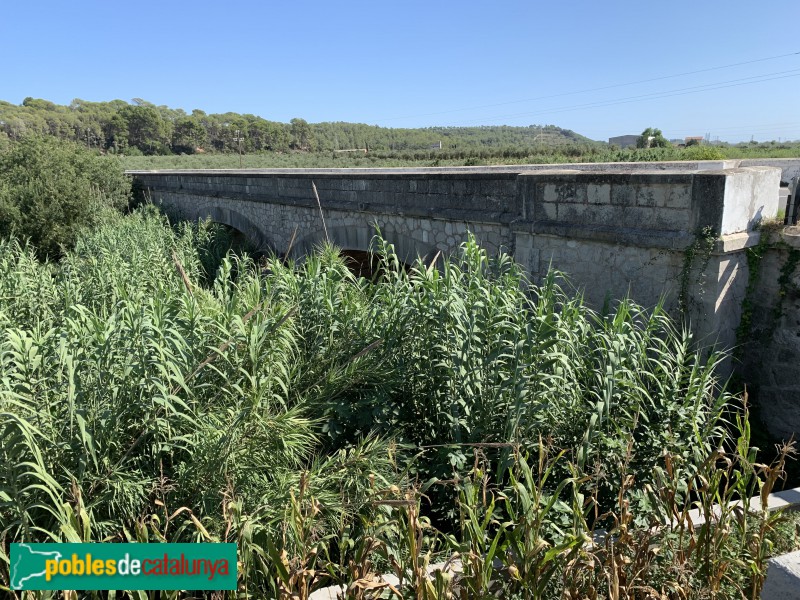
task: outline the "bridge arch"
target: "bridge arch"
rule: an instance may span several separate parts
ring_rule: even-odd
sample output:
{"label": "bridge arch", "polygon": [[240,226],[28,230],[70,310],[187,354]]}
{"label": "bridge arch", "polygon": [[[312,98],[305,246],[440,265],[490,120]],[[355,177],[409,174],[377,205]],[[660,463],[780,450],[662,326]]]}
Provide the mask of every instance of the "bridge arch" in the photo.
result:
{"label": "bridge arch", "polygon": [[260,227],[249,218],[237,211],[223,206],[210,206],[198,217],[209,219],[214,222],[222,224],[241,232],[255,253],[268,253],[275,250]]}
{"label": "bridge arch", "polygon": [[[369,252],[373,238],[377,235],[377,229],[364,225],[346,225],[330,227],[327,229],[328,239],[323,228],[307,235],[295,243],[292,247],[289,257],[298,259],[313,252],[315,248],[324,243],[329,239],[331,243],[344,251]],[[399,233],[389,228],[381,229],[381,235],[385,240],[393,245],[398,258],[401,262],[409,265],[413,264],[418,257],[430,260],[435,256],[437,250],[435,246],[419,241],[408,235]]]}

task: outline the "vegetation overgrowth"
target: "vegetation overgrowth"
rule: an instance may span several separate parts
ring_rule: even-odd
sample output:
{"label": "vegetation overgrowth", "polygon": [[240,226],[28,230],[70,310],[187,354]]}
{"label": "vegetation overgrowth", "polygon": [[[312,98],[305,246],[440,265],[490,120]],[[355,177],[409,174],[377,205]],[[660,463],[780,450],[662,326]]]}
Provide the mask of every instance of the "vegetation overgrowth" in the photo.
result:
{"label": "vegetation overgrowth", "polygon": [[597,162],[643,162],[713,160],[754,158],[800,158],[800,144],[776,144],[768,143],[749,146],[701,146],[637,149],[610,149],[572,145],[547,148],[486,149],[482,150],[396,152],[371,152],[367,154],[343,154],[324,152],[251,153],[240,156],[233,154],[206,154],[159,156],[124,156],[120,159],[127,170],[165,169],[223,169],[250,168],[349,168],[412,167],[455,167],[489,165],[538,164],[555,164]]}
{"label": "vegetation overgrowth", "polygon": [[[566,294],[559,273],[550,273],[540,285],[531,284],[508,256],[491,258],[471,240],[456,257],[402,267],[391,246],[376,237],[374,249],[383,266],[371,282],[353,275],[335,247],[324,247],[300,264],[273,257],[261,262],[229,252],[229,232],[210,224],[169,226],[151,206],[79,231],[74,247],[57,262],[39,260],[34,248],[9,237],[0,243],[0,581],[8,591],[8,543],[23,541],[232,541],[239,549],[239,591],[229,597],[304,598],[321,586],[340,585],[346,598],[749,598],[758,596],[770,552],[792,545],[782,516],[761,505],[749,512],[729,502],[771,492],[792,449],[784,446],[773,465],[756,464],[744,406],[727,393],[714,374],[719,353],[706,358],[658,306],[650,312],[623,298],[604,314],[590,310],[578,295]],[[708,521],[693,525],[687,511],[696,506]],[[723,507],[720,517],[711,519],[714,503]],[[393,584],[378,575],[396,574]]]}
{"label": "vegetation overgrowth", "polygon": [[553,125],[403,128],[392,128],[356,123],[309,123],[298,117],[285,124],[254,115],[233,113],[208,114],[198,108],[191,112],[153,104],[144,100],[93,102],[77,99],[66,106],[35,98],[25,98],[21,105],[0,101],[0,152],[27,136],[49,136],[81,144],[90,149],[125,156],[127,168],[162,168],[166,166],[208,168],[239,167],[238,154],[245,154],[242,163],[252,167],[419,166],[541,163],[681,160],[762,157],[787,158],[800,156],[800,142],[701,145],[684,148],[670,145],[658,129],[649,128],[644,131],[648,140],[639,150],[623,150]]}
{"label": "vegetation overgrowth", "polygon": [[592,145],[596,143],[574,132],[551,125],[532,125],[528,127],[493,126],[467,127],[389,128],[357,123],[335,122],[310,124],[300,117],[286,123],[271,121],[255,115],[234,113],[210,114],[196,108],[189,115],[184,110],[155,105],[144,100],[95,102],[76,99],[67,106],[29,97],[19,106],[0,100],[0,146],[28,135],[49,135],[82,143],[89,147],[114,153],[156,155],[203,152],[370,151],[412,151],[440,146],[446,149],[471,149],[578,144]]}
{"label": "vegetation overgrowth", "polygon": [[95,227],[128,206],[131,190],[131,182],[124,174],[119,159],[100,155],[77,144],[51,137],[28,136],[13,145],[5,152],[0,152],[0,236],[14,236],[29,240],[40,257],[59,257],[65,248],[72,247],[81,229]]}

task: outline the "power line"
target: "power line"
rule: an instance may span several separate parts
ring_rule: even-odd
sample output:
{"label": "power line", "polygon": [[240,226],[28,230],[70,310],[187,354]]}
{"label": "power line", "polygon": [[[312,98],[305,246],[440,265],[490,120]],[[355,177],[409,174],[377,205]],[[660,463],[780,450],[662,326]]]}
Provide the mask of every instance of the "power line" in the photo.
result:
{"label": "power line", "polygon": [[748,137],[753,134],[759,134],[766,135],[773,134],[778,134],[787,139],[792,139],[795,137],[800,137],[800,122],[783,122],[781,123],[739,124],[732,126],[710,126],[706,124],[696,126],[696,127],[681,125],[681,129],[677,132],[673,131],[669,137],[674,138],[684,138],[688,136],[695,135],[700,131],[706,131],[710,130],[726,138],[730,138],[742,136]]}
{"label": "power line", "polygon": [[[733,126],[717,127],[710,127],[716,131],[733,130],[741,130],[745,129],[750,132],[752,128],[764,128],[768,127],[777,129],[784,128],[793,128],[800,125],[800,121],[794,121],[792,122],[762,123],[758,124],[738,124]],[[698,129],[707,128],[708,124],[695,128]]]}
{"label": "power line", "polygon": [[[782,75],[792,77],[798,75],[786,75],[792,73],[797,73],[800,69],[794,69],[786,71],[782,71],[706,84],[656,92],[634,96],[625,97],[609,100],[604,100],[554,109],[544,109],[540,111],[529,111],[518,113],[499,115],[483,118],[502,118],[524,116],[542,113],[566,112],[576,109],[598,107],[623,103],[628,103],[640,100],[655,99],[686,94],[751,84],[783,78],[774,76]],[[472,121],[480,121],[480,118]]]}
{"label": "power line", "polygon": [[784,54],[702,69],[669,75],[593,88],[523,99],[470,107],[399,117],[381,119],[383,122],[455,113],[520,103],[536,101],[605,90],[674,78],[729,68],[800,55],[799,51]]}
{"label": "power line", "polygon": [[488,120],[547,114],[553,114],[589,108],[596,108],[665,98],[747,85],[800,76],[800,69],[785,71],[709,84],[659,92],[605,101],[600,101],[566,107],[492,116],[468,120],[460,124],[468,123],[483,122]]}
{"label": "power line", "polygon": [[684,137],[695,134],[702,129],[709,130],[726,137],[731,137],[739,135],[750,135],[756,133],[766,134],[771,133],[779,133],[784,136],[800,131],[800,127],[795,126],[791,127],[755,128],[740,127],[736,128],[719,128],[711,127],[697,128],[693,130],[684,128],[683,133],[673,134],[673,137]]}

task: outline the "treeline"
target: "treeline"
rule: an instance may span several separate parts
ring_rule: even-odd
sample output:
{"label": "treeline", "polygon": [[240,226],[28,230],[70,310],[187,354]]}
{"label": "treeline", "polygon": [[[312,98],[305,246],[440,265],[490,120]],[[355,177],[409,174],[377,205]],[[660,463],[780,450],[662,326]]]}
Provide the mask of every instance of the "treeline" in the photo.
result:
{"label": "treeline", "polygon": [[551,125],[520,127],[503,126],[408,128],[388,128],[357,123],[331,122],[312,124],[298,117],[287,123],[268,120],[256,115],[235,113],[209,114],[197,108],[191,112],[153,104],[144,100],[97,102],[75,99],[67,106],[28,96],[20,106],[0,100],[0,148],[29,135],[49,135],[107,152],[130,155],[160,155],[206,153],[310,152],[365,151],[369,152],[419,154],[441,151],[449,156],[472,156],[481,152],[511,156],[529,155],[533,149],[576,147],[586,150],[601,145],[574,132]]}

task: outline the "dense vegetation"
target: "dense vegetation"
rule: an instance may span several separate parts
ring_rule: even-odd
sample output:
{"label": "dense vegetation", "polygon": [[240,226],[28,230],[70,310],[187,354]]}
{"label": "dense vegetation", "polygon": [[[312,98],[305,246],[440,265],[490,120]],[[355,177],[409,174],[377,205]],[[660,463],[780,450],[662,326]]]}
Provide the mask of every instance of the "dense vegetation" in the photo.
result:
{"label": "dense vegetation", "polygon": [[771,142],[728,145],[677,147],[670,145],[658,129],[647,128],[647,142],[639,149],[619,149],[552,125],[520,127],[498,126],[466,127],[436,127],[417,129],[389,128],[353,123],[308,123],[299,117],[288,123],[270,121],[254,115],[233,113],[207,114],[201,110],[185,111],[134,99],[132,104],[119,100],[108,102],[89,102],[77,99],[66,107],[44,100],[26,98],[20,106],[0,101],[0,152],[29,136],[48,136],[75,143],[106,154],[121,155],[126,169],[174,168],[363,167],[429,166],[463,166],[493,164],[691,160],[734,158],[800,157],[800,144]]}
{"label": "dense vegetation", "polygon": [[669,141],[664,136],[660,129],[654,128],[646,128],[639,137],[636,144],[636,148],[665,148],[671,145]]}
{"label": "dense vegetation", "polygon": [[[0,583],[8,584],[8,543],[16,541],[236,541],[239,549],[241,593],[254,597],[302,598],[321,585],[344,584],[351,599],[392,592],[375,574],[396,572],[403,582],[394,588],[404,597],[450,598],[460,590],[469,598],[518,597],[727,597],[757,593],[771,547],[781,540],[781,516],[726,510],[719,526],[690,526],[686,514],[693,498],[707,515],[713,504],[771,489],[783,468],[756,465],[745,423],[713,375],[717,354],[705,361],[659,308],[648,313],[626,299],[599,315],[560,290],[554,273],[540,287],[531,285],[507,256],[491,259],[471,242],[453,259],[401,269],[391,247],[375,241],[384,267],[373,283],[354,277],[334,248],[324,248],[300,265],[273,258],[262,264],[226,252],[228,233],[211,225],[170,227],[149,208],[80,232],[75,247],[58,262],[41,262],[30,248],[8,238],[0,249]],[[425,578],[428,563],[458,556],[464,572]],[[601,526],[612,533],[603,542],[588,543]],[[741,423],[727,434],[723,419]]]}
{"label": "dense vegetation", "polygon": [[235,168],[298,168],[431,167],[519,164],[552,164],[582,162],[642,162],[684,160],[719,160],[729,158],[775,158],[800,156],[800,145],[790,146],[780,149],[775,146],[765,145],[745,149],[704,146],[614,150],[583,149],[572,146],[536,150],[522,149],[515,150],[445,151],[404,152],[400,153],[380,152],[365,154],[307,153],[302,152],[249,154],[241,157],[229,154],[201,154],[182,156],[126,156],[121,159],[126,169]]}
{"label": "dense vegetation", "polygon": [[516,164],[551,164],[585,162],[640,162],[686,160],[713,160],[747,158],[785,158],[800,157],[800,145],[759,144],[744,148],[702,146],[614,150],[592,150],[585,152],[579,148],[567,147],[536,150],[502,151],[486,150],[471,152],[428,151],[424,152],[352,154],[306,153],[301,152],[248,154],[241,157],[229,154],[201,154],[182,156],[126,156],[121,159],[126,169],[190,169],[279,168],[437,167]]}
{"label": "dense vegetation", "polygon": [[119,159],[101,156],[77,144],[52,138],[25,137],[5,152],[0,152],[0,236],[14,235],[30,241],[40,257],[58,257],[64,249],[73,245],[80,230],[100,223],[111,214],[115,214],[128,205],[131,187],[130,180],[124,176]]}
{"label": "dense vegetation", "polygon": [[[61,106],[45,100],[26,98],[20,107],[0,100],[0,133],[7,143],[29,135],[50,135],[114,153],[158,155],[201,152],[330,152],[338,150],[365,149],[371,152],[405,152],[426,151],[441,142],[443,149],[457,151],[546,147],[576,144],[589,148],[595,143],[573,132],[553,126],[508,127],[504,126],[469,127],[437,127],[421,129],[390,128],[343,122],[310,124],[299,118],[292,119],[289,124],[272,121],[250,114],[207,114],[200,109],[188,114],[182,110],[152,104],[137,98],[132,104],[119,100],[108,102],[92,102],[76,99],[68,106]],[[0,138],[0,150],[4,142]]]}

